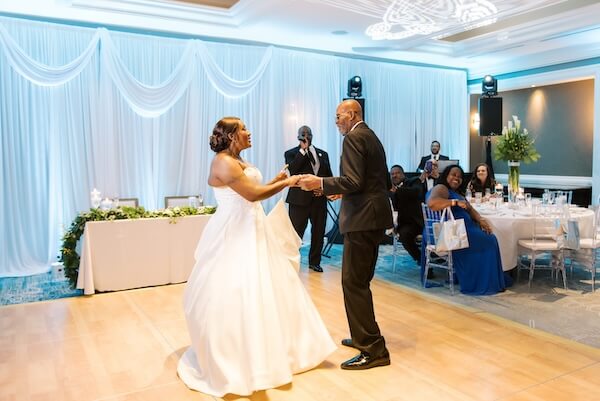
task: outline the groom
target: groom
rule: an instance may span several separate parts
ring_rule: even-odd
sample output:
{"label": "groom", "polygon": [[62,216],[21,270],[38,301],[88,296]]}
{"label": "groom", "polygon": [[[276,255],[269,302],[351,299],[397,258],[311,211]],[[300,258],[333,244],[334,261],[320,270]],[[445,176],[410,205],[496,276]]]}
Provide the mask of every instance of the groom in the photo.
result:
{"label": "groom", "polygon": [[370,283],[373,277],[378,254],[378,247],[384,236],[385,229],[393,227],[391,210],[388,195],[388,171],[383,146],[375,134],[362,120],[362,108],[356,100],[350,99],[339,104],[336,111],[336,124],[340,132],[344,136],[339,177],[318,177],[314,175],[305,175],[299,182],[301,188],[308,191],[321,189],[325,195],[335,195],[330,198],[342,198],[339,220],[340,231],[344,236],[344,247],[342,263],[342,284],[345,306],[352,339],[342,339],[342,344],[359,350],[360,354],[341,364],[341,369],[354,370],[361,370],[390,364],[390,356],[375,318]]}

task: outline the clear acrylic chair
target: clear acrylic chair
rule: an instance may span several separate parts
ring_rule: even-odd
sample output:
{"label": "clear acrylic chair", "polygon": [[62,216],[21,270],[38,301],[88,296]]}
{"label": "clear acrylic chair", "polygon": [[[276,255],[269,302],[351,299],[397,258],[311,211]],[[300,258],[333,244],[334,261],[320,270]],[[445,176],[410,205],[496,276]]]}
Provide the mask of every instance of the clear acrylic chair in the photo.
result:
{"label": "clear acrylic chair", "polygon": [[431,268],[438,268],[447,270],[449,286],[451,294],[454,295],[454,269],[453,265],[452,252],[436,252],[436,241],[438,236],[441,216],[441,211],[432,211],[425,203],[421,203],[424,223],[424,236],[422,246],[425,246],[425,267],[422,280],[424,288],[427,286],[427,277],[428,273]]}
{"label": "clear acrylic chair", "polygon": [[589,206],[594,212],[594,216],[593,229],[590,237],[580,238],[579,249],[570,252],[571,262],[571,275],[572,273],[573,262],[578,266],[582,267],[590,272],[592,284],[591,283],[592,292],[595,292],[595,280],[597,267],[598,255],[597,255],[600,248],[600,206]]}
{"label": "clear acrylic chair", "polygon": [[564,288],[567,289],[567,285],[564,261],[564,253],[560,245],[556,239],[557,235],[557,229],[555,223],[555,219],[549,218],[540,214],[541,209],[540,205],[532,205],[532,225],[531,238],[518,240],[518,250],[517,281],[520,279],[520,270],[528,270],[529,274],[528,286],[530,289],[535,270],[550,269],[552,276],[559,271],[562,273]]}
{"label": "clear acrylic chair", "polygon": [[570,205],[572,201],[572,195],[573,191],[571,190],[558,190],[556,191],[549,191],[552,195],[555,204],[560,205],[561,203]]}

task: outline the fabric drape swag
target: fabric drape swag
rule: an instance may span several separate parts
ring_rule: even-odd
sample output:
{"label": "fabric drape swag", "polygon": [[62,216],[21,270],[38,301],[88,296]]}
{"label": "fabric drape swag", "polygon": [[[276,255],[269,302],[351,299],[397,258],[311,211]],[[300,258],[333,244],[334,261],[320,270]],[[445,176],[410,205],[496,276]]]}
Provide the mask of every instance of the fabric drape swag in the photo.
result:
{"label": "fabric drape swag", "polygon": [[[466,76],[466,71],[420,67],[347,58],[279,48],[179,39],[49,23],[0,16],[0,222],[0,276],[22,276],[46,271],[58,254],[62,234],[79,211],[90,208],[89,192],[97,187],[104,197],[136,197],[148,210],[161,207],[164,196],[202,194],[206,204],[214,204],[214,198],[206,182],[212,154],[207,139],[217,119],[230,115],[242,117],[253,136],[253,146],[242,155],[261,170],[269,180],[282,168],[284,151],[297,144],[296,133],[301,124],[312,127],[315,145],[328,151],[332,160],[338,160],[342,144],[334,120],[336,106],[345,95],[347,78],[358,74],[363,78],[366,107],[365,120],[380,137],[386,149],[389,164],[401,163],[411,171],[433,138],[442,141],[444,153],[466,162],[468,157]],[[269,209],[277,199],[264,202]]]}

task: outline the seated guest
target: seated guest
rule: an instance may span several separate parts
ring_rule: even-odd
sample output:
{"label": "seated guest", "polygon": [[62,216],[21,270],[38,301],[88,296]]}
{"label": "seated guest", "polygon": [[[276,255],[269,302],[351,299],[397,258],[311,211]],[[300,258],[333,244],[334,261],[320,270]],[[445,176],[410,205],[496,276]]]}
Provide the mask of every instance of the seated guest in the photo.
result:
{"label": "seated guest", "polygon": [[485,163],[479,163],[475,168],[473,172],[471,180],[467,187],[473,194],[477,192],[485,193],[488,188],[492,194],[495,190],[496,183],[494,179],[490,173],[489,166]]}
{"label": "seated guest", "polygon": [[[457,165],[451,165],[446,168],[440,176],[437,184],[427,196],[427,206],[434,211],[440,211],[450,206],[455,219],[464,219],[469,243],[469,248],[453,251],[453,263],[462,293],[470,295],[489,295],[504,291],[505,283],[498,243],[491,226],[465,199],[462,194],[458,192],[463,180],[464,173],[461,167]],[[424,272],[424,258],[422,258],[422,268]]]}
{"label": "seated guest", "polygon": [[439,176],[439,172],[438,163],[436,160],[432,160],[432,161],[426,164],[425,168],[422,172],[418,179],[420,183],[421,199],[424,203],[425,199],[425,194],[433,188],[437,183]]}
{"label": "seated guest", "polygon": [[392,187],[390,190],[390,196],[394,210],[398,212],[396,227],[396,233],[400,241],[405,249],[416,262],[420,261],[421,251],[417,245],[416,238],[420,235],[423,230],[423,220],[421,208],[422,196],[421,184],[418,178],[411,179],[407,179],[401,166],[395,164],[390,170],[390,175],[392,183]]}
{"label": "seated guest", "polygon": [[449,160],[448,156],[443,155],[439,154],[441,146],[437,140],[433,140],[431,144],[431,154],[422,157],[418,167],[417,171],[421,172],[425,169],[425,165],[428,160]]}

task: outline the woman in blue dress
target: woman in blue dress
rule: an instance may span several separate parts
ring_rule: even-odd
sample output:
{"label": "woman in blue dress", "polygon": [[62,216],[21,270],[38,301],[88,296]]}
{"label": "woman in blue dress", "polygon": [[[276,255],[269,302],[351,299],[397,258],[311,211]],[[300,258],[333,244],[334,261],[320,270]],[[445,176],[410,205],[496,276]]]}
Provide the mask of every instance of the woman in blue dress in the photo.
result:
{"label": "woman in blue dress", "polygon": [[490,223],[482,217],[460,193],[460,189],[463,181],[464,173],[461,167],[457,165],[451,165],[446,168],[440,176],[437,185],[427,194],[426,201],[429,208],[435,211],[440,211],[447,207],[451,207],[452,212],[456,219],[464,219],[470,246],[464,249],[453,251],[453,259],[454,269],[459,282],[462,293],[470,295],[491,295],[505,290],[505,281],[497,239],[493,233]]}

